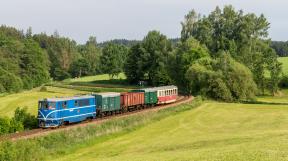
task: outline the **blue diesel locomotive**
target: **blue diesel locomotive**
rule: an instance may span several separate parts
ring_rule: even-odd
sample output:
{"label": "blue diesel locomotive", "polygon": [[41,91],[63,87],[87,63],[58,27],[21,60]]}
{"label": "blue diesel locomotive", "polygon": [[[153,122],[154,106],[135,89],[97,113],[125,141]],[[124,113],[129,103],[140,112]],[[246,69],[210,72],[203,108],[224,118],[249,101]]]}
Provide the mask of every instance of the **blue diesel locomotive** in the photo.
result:
{"label": "blue diesel locomotive", "polygon": [[66,123],[69,123],[80,122],[87,119],[91,118],[92,119],[96,117],[96,108],[95,97],[93,96],[89,96],[85,95],[87,96],[79,96],[62,98],[58,98],[44,99],[39,101],[38,119],[39,123],[39,127],[46,128],[51,127],[55,127],[60,126]]}

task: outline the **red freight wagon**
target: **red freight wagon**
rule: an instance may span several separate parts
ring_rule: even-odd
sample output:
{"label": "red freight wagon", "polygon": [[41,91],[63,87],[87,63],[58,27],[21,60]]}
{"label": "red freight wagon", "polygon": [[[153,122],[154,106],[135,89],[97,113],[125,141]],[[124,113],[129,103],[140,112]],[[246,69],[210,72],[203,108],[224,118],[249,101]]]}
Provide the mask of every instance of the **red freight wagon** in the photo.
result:
{"label": "red freight wagon", "polygon": [[178,89],[177,87],[172,85],[173,86],[168,86],[156,87],[157,90],[158,104],[162,104],[175,102],[177,98],[178,94]]}
{"label": "red freight wagon", "polygon": [[139,106],[144,105],[144,92],[130,92],[126,93],[121,93],[121,107],[124,109],[133,108]]}

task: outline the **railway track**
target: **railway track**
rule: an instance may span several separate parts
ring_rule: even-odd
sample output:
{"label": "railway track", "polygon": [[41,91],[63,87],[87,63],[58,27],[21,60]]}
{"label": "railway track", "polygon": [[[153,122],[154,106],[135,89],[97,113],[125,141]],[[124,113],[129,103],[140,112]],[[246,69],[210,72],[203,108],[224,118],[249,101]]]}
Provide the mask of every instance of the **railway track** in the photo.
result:
{"label": "railway track", "polygon": [[40,128],[11,134],[4,135],[0,137],[0,141],[8,140],[15,141],[15,140],[33,138],[35,137],[42,136],[55,132],[72,129],[73,128],[82,127],[93,124],[100,124],[109,120],[113,118],[121,118],[129,116],[147,112],[154,111],[158,111],[158,110],[167,108],[175,106],[192,101],[194,97],[192,96],[179,96],[176,102],[174,103],[156,106],[150,108],[146,108],[141,110],[136,110],[120,114],[108,116],[106,116],[102,118],[97,118],[92,120],[74,124],[70,124],[67,126],[62,126],[58,128],[50,129],[44,129]]}

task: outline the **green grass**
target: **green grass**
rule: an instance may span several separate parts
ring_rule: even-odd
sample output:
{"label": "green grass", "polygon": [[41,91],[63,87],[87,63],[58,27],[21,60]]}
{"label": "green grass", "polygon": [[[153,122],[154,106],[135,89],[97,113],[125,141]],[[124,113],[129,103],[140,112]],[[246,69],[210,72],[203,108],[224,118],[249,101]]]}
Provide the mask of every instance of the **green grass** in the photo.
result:
{"label": "green grass", "polygon": [[127,82],[126,77],[124,73],[120,73],[118,77],[113,79],[111,78],[110,78],[108,74],[104,74],[92,76],[80,77],[82,78],[67,79],[61,82],[53,83],[56,84],[60,84],[78,86],[94,87],[111,88],[118,88],[133,89],[138,88],[140,87],[136,85],[132,85]]}
{"label": "green grass", "polygon": [[132,89],[127,88],[113,87],[114,88],[108,87],[100,87],[94,86],[90,85],[92,86],[81,84],[83,85],[71,85],[55,83],[52,85],[50,86],[56,87],[70,89],[86,91],[91,93],[91,92],[95,93],[104,92],[127,92],[131,90]]}
{"label": "green grass", "polygon": [[[69,79],[64,80],[63,82],[70,82],[68,83],[73,82],[89,82],[101,80],[110,80],[110,78],[108,74],[100,74],[102,75],[88,76],[79,78]],[[120,73],[117,79],[126,79],[126,77],[124,73]]]}
{"label": "green grass", "polygon": [[27,107],[28,111],[34,115],[38,114],[37,113],[38,105],[38,100],[40,99],[52,97],[61,96],[71,96],[76,94],[87,93],[82,91],[70,89],[51,87],[46,87],[48,88],[47,92],[40,92],[39,89],[41,88],[36,88],[32,90],[14,94],[12,94],[0,97],[0,116],[6,116],[10,117],[13,116],[14,112],[17,107]]}
{"label": "green grass", "polygon": [[77,160],[93,161],[96,160],[154,160],[207,160],[211,161],[252,160],[262,161],[287,160],[288,148],[287,144],[288,136],[288,105],[256,104],[222,103],[211,101],[207,101],[195,109],[199,103],[199,99],[191,104],[182,105],[157,112],[150,112],[135,116],[113,119],[100,125],[93,125],[76,129],[49,134],[48,136],[11,143],[1,143],[2,157],[26,160],[31,160],[31,154],[35,160]]}
{"label": "green grass", "polygon": [[237,160],[287,160],[288,148],[287,144],[288,136],[288,105],[257,105],[226,103],[208,102],[197,108],[170,116],[160,120],[126,134],[115,137],[102,142],[97,142],[80,148],[60,157],[55,158],[55,160],[83,160],[87,161],[92,160],[187,160],[222,160],[226,161]]}
{"label": "green grass", "polygon": [[282,64],[282,69],[284,74],[287,75],[288,75],[288,57],[280,57],[278,58],[279,62],[283,63]]}
{"label": "green grass", "polygon": [[279,104],[287,103],[288,105],[288,89],[283,89],[281,90],[280,90],[279,94],[275,96],[268,95],[264,96],[259,96],[257,97],[257,101],[271,103],[281,103]]}

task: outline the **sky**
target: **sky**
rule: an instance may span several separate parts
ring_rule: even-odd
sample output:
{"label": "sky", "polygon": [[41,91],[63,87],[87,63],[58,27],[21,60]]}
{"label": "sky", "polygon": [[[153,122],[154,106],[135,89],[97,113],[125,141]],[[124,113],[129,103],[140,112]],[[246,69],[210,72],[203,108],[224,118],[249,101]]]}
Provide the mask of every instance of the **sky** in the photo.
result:
{"label": "sky", "polygon": [[79,43],[84,43],[88,40],[89,36],[96,36],[98,42],[120,38],[141,40],[151,30],[157,30],[164,34],[170,38],[180,37],[181,27],[180,23],[184,17],[190,10],[194,9],[199,13],[203,15],[207,15],[218,6],[222,7],[231,4],[238,10],[242,9],[245,13],[252,12],[258,15],[263,13],[270,23],[269,36],[273,40],[288,41],[288,0],[194,0],[0,0],[0,24],[16,27],[18,29],[26,31],[31,25],[33,33],[38,33],[45,32],[52,35],[57,30],[60,35],[74,39]]}

